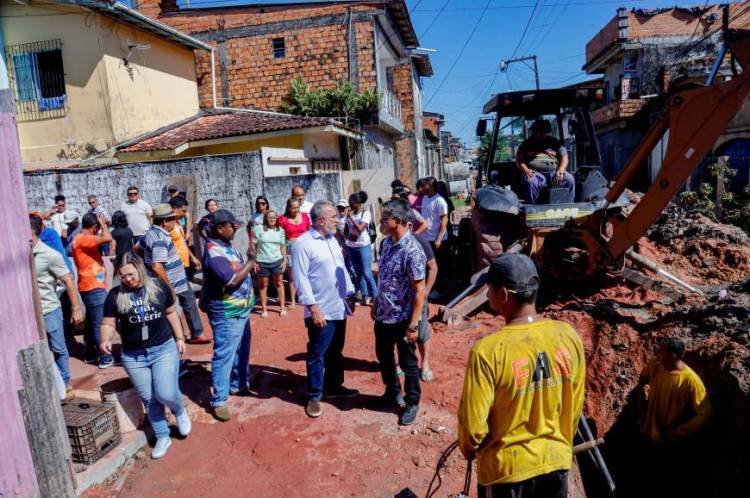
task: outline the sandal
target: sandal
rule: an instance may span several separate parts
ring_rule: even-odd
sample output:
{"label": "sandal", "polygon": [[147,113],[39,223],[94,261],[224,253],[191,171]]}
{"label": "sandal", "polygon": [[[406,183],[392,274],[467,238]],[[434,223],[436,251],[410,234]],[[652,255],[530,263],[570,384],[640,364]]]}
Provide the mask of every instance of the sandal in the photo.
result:
{"label": "sandal", "polygon": [[281,315],[279,316],[287,316],[287,314],[288,314],[286,310],[282,309],[279,314]]}
{"label": "sandal", "polygon": [[422,381],[427,382],[428,382],[434,381],[434,373],[432,369],[431,368],[427,368],[427,369],[421,371],[420,376]]}
{"label": "sandal", "polygon": [[260,316],[262,317],[260,318],[266,318],[268,315],[269,314],[265,311],[263,311]]}

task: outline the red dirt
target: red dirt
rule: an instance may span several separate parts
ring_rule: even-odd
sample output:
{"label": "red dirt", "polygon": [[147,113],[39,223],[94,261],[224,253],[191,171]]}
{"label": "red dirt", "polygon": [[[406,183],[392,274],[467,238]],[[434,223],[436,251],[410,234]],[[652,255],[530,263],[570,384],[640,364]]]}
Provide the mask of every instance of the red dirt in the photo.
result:
{"label": "red dirt", "polygon": [[[195,428],[186,440],[176,440],[163,461],[140,460],[126,480],[120,496],[155,496],[184,493],[193,496],[385,496],[424,496],[439,454],[456,436],[456,412],[468,351],[475,341],[501,327],[501,321],[482,311],[462,329],[434,323],[433,361],[437,381],[423,384],[423,398],[417,425],[407,429],[397,427],[397,414],[375,410],[369,402],[383,391],[375,359],[372,326],[367,309],[359,308],[349,324],[345,352],[347,359],[346,384],[363,392],[359,399],[324,406],[324,415],[314,421],[304,415],[301,396],[304,392],[306,335],[299,308],[283,320],[274,314],[265,321],[253,314],[252,366],[259,383],[256,396],[229,399],[235,418],[227,424],[217,423],[207,412],[210,346],[189,346],[193,374],[181,381]],[[634,424],[623,416],[643,365],[652,356],[658,338],[668,335],[683,337],[688,347],[687,361],[704,379],[716,411],[712,437],[721,442],[722,452],[714,453],[705,474],[720,495],[738,486],[750,465],[745,449],[750,442],[746,428],[750,421],[750,285],[735,284],[723,298],[716,287],[707,288],[706,298],[691,297],[679,305],[661,295],[625,284],[620,278],[610,278],[598,290],[556,297],[542,308],[546,315],[571,323],[581,333],[587,357],[587,396],[584,413],[593,421],[594,431],[601,435],[618,426]],[[706,220],[678,216],[660,221],[652,235],[659,243],[642,238],[635,249],[693,285],[727,286],[750,276],[750,243],[742,232]],[[443,473],[444,483],[439,496],[460,491],[465,465],[456,455]],[[111,491],[101,486],[85,496],[108,496]],[[627,454],[628,447],[607,448]]]}
{"label": "red dirt", "polygon": [[[448,331],[444,325],[437,323],[432,341],[435,382],[422,384],[423,394],[418,422],[414,427],[402,428],[397,425],[397,414],[373,407],[371,401],[383,392],[374,351],[374,340],[368,308],[359,308],[348,326],[344,353],[347,359],[346,385],[361,390],[360,398],[334,404],[323,402],[324,414],[318,419],[310,419],[304,413],[302,397],[305,390],[305,362],[306,333],[302,321],[302,311],[298,307],[284,320],[272,313],[266,320],[253,313],[251,320],[253,330],[251,364],[259,385],[256,396],[231,397],[229,405],[235,418],[229,423],[218,423],[207,413],[210,357],[210,346],[187,346],[193,374],[182,379],[181,384],[194,425],[192,434],[184,440],[174,439],[168,455],[158,462],[145,458],[138,461],[118,496],[160,496],[168,494],[199,496],[251,496],[274,497],[299,496],[347,496],[390,497],[409,489],[417,496],[424,496],[440,452],[456,438],[456,412],[462,384],[465,359],[474,341],[497,328],[498,322],[487,314],[481,314],[479,327],[458,332]],[[442,496],[462,490],[465,466],[457,451],[443,475]],[[86,497],[109,496],[111,490],[101,486],[86,492]]]}

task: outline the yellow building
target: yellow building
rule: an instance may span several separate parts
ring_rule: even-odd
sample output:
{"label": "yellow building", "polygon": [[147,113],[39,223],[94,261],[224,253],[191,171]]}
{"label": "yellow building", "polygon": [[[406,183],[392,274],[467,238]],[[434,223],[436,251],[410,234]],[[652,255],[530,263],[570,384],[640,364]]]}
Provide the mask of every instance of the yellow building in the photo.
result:
{"label": "yellow building", "polygon": [[30,1],[26,3],[0,0],[0,42],[3,46],[10,85],[14,92],[22,159],[26,167],[53,166],[57,162],[66,162],[111,155],[115,145],[197,114],[199,110],[194,49],[211,50],[210,46],[147,17],[121,4],[95,0],[67,1]]}

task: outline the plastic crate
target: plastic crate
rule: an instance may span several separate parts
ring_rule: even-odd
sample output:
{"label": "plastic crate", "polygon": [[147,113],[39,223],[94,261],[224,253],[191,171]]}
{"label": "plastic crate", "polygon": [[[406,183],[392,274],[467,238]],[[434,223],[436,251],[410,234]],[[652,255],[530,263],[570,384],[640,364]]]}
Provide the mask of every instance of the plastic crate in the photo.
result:
{"label": "plastic crate", "polygon": [[94,400],[82,398],[76,398],[62,403],[63,414],[72,450],[72,460],[77,463],[90,464],[95,462],[120,443],[121,437],[115,407],[112,403],[103,403]]}

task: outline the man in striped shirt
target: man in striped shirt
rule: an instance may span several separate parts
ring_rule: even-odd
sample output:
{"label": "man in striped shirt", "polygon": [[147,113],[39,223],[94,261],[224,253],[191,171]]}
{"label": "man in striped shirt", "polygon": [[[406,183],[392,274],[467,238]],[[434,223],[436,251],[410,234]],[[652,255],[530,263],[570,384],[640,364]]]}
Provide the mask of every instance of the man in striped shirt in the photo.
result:
{"label": "man in striped shirt", "polygon": [[184,267],[169,232],[173,229],[176,223],[176,218],[171,206],[167,204],[159,204],[153,210],[153,224],[138,244],[143,251],[145,264],[173,290],[179,300],[180,306],[183,310],[191,333],[190,343],[206,343],[201,338],[203,331],[194,293],[189,285]]}

